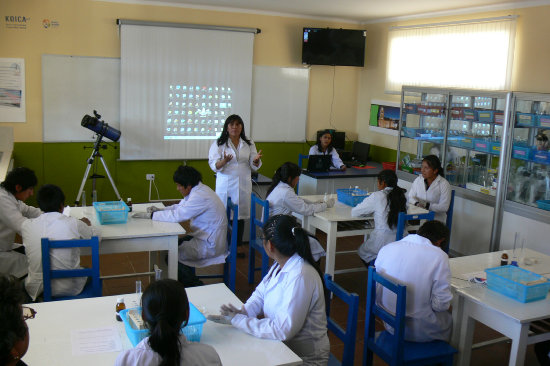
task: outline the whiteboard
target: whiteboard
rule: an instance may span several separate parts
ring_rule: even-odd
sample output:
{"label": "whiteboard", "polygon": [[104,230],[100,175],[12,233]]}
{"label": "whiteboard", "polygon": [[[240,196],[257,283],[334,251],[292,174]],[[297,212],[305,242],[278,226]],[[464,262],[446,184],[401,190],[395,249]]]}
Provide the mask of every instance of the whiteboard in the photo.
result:
{"label": "whiteboard", "polygon": [[[119,130],[120,102],[120,58],[86,57],[62,55],[42,55],[43,119],[43,142],[94,141],[94,133],[80,125],[83,116],[87,114],[92,115],[95,108],[104,121]],[[256,141],[275,142],[305,142],[308,99],[309,68],[284,68],[268,66],[254,66],[253,71],[251,119],[251,131],[246,131],[248,136]]]}
{"label": "whiteboard", "polygon": [[285,68],[266,66],[254,66],[253,75],[251,124],[251,136],[254,141],[287,142],[300,142],[305,141],[308,100],[309,68]]}
{"label": "whiteboard", "polygon": [[94,108],[109,125],[119,129],[120,91],[120,58],[85,57],[61,55],[42,55],[43,116],[43,142],[94,141],[94,132],[80,125],[83,116],[87,114],[93,116]]}

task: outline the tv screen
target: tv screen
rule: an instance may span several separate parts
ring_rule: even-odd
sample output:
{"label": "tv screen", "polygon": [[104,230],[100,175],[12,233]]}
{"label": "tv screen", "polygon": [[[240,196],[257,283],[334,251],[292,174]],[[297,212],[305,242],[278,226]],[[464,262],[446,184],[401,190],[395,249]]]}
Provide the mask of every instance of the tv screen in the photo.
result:
{"label": "tv screen", "polygon": [[302,63],[312,65],[358,66],[363,67],[364,63],[366,36],[366,30],[337,29],[323,28],[304,28],[302,41]]}

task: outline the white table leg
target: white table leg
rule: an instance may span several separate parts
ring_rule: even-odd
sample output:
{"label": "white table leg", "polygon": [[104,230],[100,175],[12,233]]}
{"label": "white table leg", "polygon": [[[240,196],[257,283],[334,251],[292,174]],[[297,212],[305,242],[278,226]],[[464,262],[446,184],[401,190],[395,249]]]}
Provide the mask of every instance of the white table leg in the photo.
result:
{"label": "white table leg", "polygon": [[452,318],[453,324],[451,340],[450,345],[458,349],[459,339],[461,327],[461,322],[463,313],[464,301],[463,297],[459,295],[456,291],[453,295],[452,306]]}
{"label": "white table leg", "polygon": [[458,350],[457,365],[460,366],[468,366],[470,363],[472,345],[473,335],[475,327],[475,320],[469,316],[469,310],[470,305],[469,301],[464,301],[461,319],[460,324],[459,351]]}
{"label": "white table leg", "polygon": [[509,362],[509,366],[520,366],[524,365],[526,350],[529,327],[530,323],[526,323],[522,324],[517,324],[514,334],[512,338],[512,342]]}
{"label": "white table leg", "polygon": [[332,221],[329,225],[327,235],[327,241],[326,260],[325,273],[329,274],[334,277],[335,264],[336,244],[337,236],[336,238],[337,230],[337,221]]}
{"label": "white table leg", "polygon": [[168,251],[168,278],[178,280],[178,237],[174,236],[166,239],[170,241],[170,245]]}

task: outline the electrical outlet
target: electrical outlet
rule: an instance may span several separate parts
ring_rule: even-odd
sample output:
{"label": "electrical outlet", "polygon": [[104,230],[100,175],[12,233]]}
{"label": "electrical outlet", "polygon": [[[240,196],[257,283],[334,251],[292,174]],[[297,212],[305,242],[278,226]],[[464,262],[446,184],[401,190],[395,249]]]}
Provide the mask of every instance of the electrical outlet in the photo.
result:
{"label": "electrical outlet", "polygon": [[146,174],[146,180],[150,181],[154,181],[155,179],[155,174]]}

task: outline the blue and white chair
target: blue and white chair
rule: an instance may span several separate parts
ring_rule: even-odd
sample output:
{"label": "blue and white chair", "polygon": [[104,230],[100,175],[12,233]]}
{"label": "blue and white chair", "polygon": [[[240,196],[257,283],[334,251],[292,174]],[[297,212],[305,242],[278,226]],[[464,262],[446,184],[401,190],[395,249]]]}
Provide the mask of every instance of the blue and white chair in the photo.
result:
{"label": "blue and white chair", "polygon": [[[257,237],[257,229],[262,229],[266,223],[269,217],[269,201],[260,199],[252,192],[251,197],[250,231],[249,242],[249,255],[248,278],[249,285],[254,282],[254,275],[256,271],[261,270],[261,279],[269,272],[269,258],[263,246],[263,240]],[[261,267],[256,267],[256,258],[255,256],[256,250],[260,252],[262,258],[261,263]],[[256,218],[256,211],[257,205],[262,206],[262,212],[261,219]]]}

